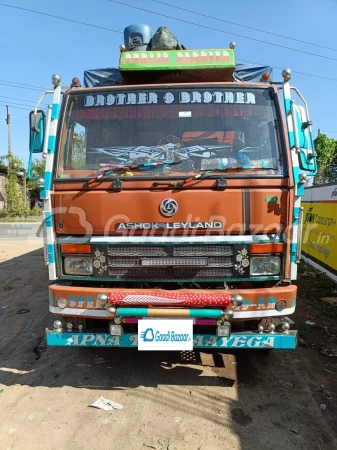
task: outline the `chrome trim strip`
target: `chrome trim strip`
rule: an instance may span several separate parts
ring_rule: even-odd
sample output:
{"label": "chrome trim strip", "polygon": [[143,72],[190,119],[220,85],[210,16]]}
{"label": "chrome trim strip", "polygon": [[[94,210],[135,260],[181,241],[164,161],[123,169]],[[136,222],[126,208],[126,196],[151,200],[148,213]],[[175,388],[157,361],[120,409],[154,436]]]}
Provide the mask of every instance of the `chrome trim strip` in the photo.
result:
{"label": "chrome trim strip", "polygon": [[247,243],[247,244],[261,241],[268,242],[274,242],[266,235],[249,235],[245,236],[235,235],[205,235],[201,236],[126,236],[99,236],[91,237],[90,241],[92,244],[99,243],[115,243],[120,245],[134,243],[158,243],[156,244],[169,243],[189,244],[198,243]]}
{"label": "chrome trim strip", "polygon": [[72,308],[66,308],[62,309],[58,307],[49,306],[49,311],[54,314],[69,316],[84,316],[96,318],[109,318],[106,313],[105,308],[104,310],[100,310]]}
{"label": "chrome trim strip", "polygon": [[[84,316],[96,318],[102,318],[109,319],[109,315],[108,317],[105,310],[94,310],[74,308],[66,308],[62,309],[57,307],[49,306],[49,311],[54,314],[69,316]],[[259,318],[264,317],[268,317],[283,316],[292,314],[295,310],[295,306],[293,307],[284,309],[283,311],[272,310],[266,309],[267,310],[247,311],[234,311],[234,319],[250,318],[254,317]]]}

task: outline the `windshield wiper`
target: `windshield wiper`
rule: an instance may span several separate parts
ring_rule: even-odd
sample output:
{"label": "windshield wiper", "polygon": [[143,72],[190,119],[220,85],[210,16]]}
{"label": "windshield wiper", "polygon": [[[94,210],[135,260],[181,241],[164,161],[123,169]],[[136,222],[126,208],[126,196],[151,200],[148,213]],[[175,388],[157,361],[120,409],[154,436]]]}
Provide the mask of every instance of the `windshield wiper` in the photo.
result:
{"label": "windshield wiper", "polygon": [[159,167],[177,165],[182,163],[182,160],[171,162],[167,161],[153,162],[148,162],[136,164],[131,164],[127,165],[123,164],[108,164],[104,166],[110,168],[105,169],[101,174],[87,181],[83,185],[83,187],[88,187],[92,184],[98,181],[104,181],[105,179],[104,177],[110,178],[110,175],[116,175],[116,172],[119,172],[119,175],[124,176],[124,175],[128,176],[128,173],[139,170],[154,167]]}

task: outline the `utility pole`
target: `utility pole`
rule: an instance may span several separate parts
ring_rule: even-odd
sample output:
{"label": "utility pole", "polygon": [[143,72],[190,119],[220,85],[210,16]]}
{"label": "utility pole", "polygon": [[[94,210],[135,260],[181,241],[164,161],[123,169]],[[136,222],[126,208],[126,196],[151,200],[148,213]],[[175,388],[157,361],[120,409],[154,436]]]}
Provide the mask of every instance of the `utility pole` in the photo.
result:
{"label": "utility pole", "polygon": [[27,201],[27,192],[26,175],[26,170],[27,169],[23,168],[23,200],[25,204]]}
{"label": "utility pole", "polygon": [[6,121],[8,128],[8,171],[9,171],[11,164],[11,159],[12,155],[11,148],[11,120],[8,108],[8,105],[6,105],[7,112]]}
{"label": "utility pole", "polygon": [[318,131],[318,135],[322,134],[321,133],[319,128]]}

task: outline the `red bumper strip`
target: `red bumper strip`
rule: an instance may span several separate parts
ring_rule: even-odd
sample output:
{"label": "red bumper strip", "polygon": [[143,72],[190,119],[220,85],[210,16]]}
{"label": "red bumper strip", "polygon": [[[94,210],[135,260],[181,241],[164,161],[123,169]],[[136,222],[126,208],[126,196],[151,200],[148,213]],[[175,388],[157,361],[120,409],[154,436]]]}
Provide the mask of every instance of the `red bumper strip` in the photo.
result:
{"label": "red bumper strip", "polygon": [[110,293],[110,305],[120,305],[137,306],[141,305],[146,306],[186,306],[195,307],[212,306],[217,307],[221,306],[226,307],[230,304],[230,294],[210,294],[206,293],[200,294],[194,293],[171,291],[164,291],[159,293],[151,294],[145,290],[129,294],[131,293],[119,292]]}

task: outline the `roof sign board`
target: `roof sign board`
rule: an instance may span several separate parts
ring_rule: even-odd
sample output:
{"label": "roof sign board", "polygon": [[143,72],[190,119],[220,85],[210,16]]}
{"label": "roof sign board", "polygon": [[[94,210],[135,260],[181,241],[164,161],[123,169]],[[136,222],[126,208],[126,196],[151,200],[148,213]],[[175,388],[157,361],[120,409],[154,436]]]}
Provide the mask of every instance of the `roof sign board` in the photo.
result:
{"label": "roof sign board", "polygon": [[235,61],[233,49],[201,49],[199,50],[184,50],[162,51],[126,51],[121,53],[120,62],[120,70],[124,72],[127,71],[167,70],[172,70],[207,69],[235,69]]}

